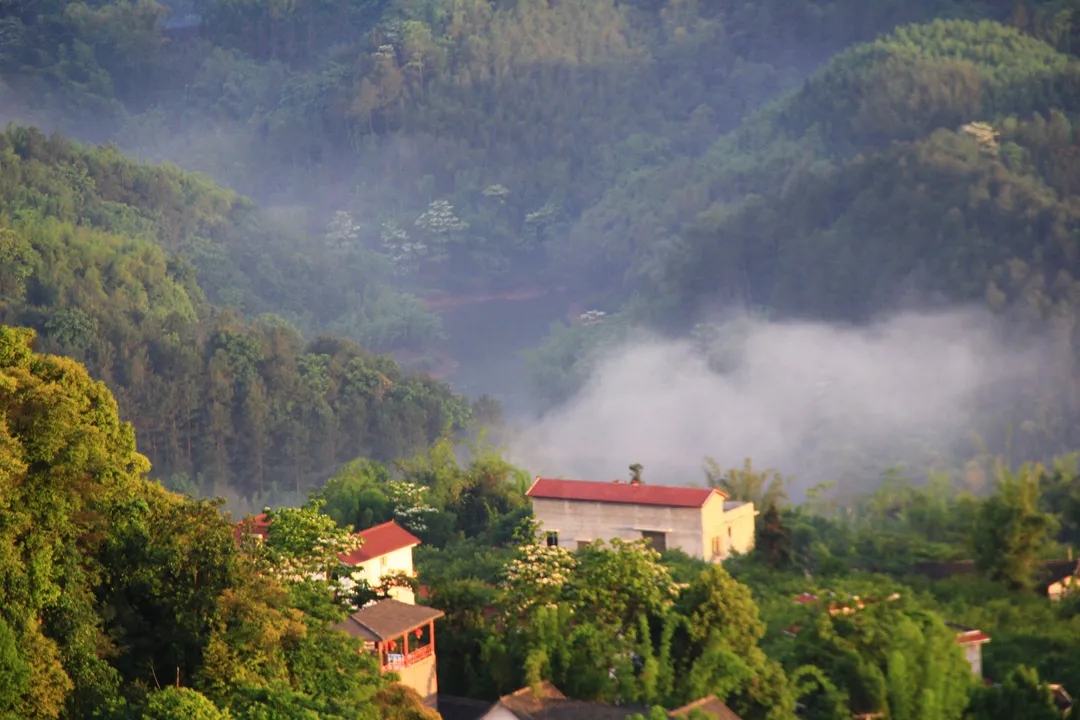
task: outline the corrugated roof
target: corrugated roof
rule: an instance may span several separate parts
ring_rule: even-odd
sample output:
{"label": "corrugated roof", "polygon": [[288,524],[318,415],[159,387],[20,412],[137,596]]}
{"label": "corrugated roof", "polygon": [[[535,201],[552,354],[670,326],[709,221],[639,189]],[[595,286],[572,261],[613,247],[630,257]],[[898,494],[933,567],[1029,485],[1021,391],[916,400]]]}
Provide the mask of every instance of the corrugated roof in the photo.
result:
{"label": "corrugated roof", "polygon": [[356,533],[364,541],[361,547],[349,553],[339,555],[339,559],[346,564],[355,566],[397,550],[415,546],[421,543],[420,539],[401,527],[393,520]]}
{"label": "corrugated roof", "polygon": [[385,641],[397,638],[434,620],[443,617],[446,613],[433,608],[405,603],[392,599],[386,599],[372,604],[349,616],[338,628],[356,637],[370,642]]}
{"label": "corrugated roof", "polygon": [[723,498],[727,497],[722,491],[715,489],[625,483],[554,479],[537,477],[527,493],[527,497],[578,501],[693,508],[702,506],[715,494]]}

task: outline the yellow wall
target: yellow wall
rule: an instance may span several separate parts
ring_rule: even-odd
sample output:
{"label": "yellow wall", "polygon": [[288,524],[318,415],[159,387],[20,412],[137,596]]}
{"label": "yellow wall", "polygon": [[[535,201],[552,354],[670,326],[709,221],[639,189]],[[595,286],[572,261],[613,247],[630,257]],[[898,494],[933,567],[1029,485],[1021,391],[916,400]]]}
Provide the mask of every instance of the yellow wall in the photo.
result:
{"label": "yellow wall", "polygon": [[[413,564],[413,558],[412,547],[397,550],[382,556],[374,558],[355,567],[352,572],[357,573],[372,586],[379,585],[381,577],[388,574],[399,572],[403,572],[411,576],[415,576]],[[392,598],[410,604],[415,604],[415,594],[408,588],[393,588],[390,594]],[[343,582],[344,586],[349,586],[349,582]]]}
{"label": "yellow wall", "polygon": [[433,702],[438,691],[436,668],[436,656],[434,654],[402,669],[394,671],[399,677],[401,683],[416,690],[426,702]]}

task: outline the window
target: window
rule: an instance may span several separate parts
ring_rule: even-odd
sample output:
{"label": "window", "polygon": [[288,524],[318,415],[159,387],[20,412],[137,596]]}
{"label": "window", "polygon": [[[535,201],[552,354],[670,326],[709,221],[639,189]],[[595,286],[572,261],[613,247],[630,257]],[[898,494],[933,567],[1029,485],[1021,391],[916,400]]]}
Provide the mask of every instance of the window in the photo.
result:
{"label": "window", "polygon": [[385,569],[387,566],[388,561],[386,556],[384,556],[380,558],[380,569]]}
{"label": "window", "polygon": [[642,531],[642,536],[651,546],[655,550],[659,552],[666,552],[666,533],[647,531]]}
{"label": "window", "polygon": [[548,547],[558,547],[559,544],[558,539],[558,532],[548,532],[546,538],[546,543]]}
{"label": "window", "polygon": [[719,556],[721,553],[721,540],[720,536],[715,536],[711,539],[712,551],[712,556]]}
{"label": "window", "polygon": [[587,549],[591,543],[586,540],[578,540],[577,543],[577,550],[579,551]]}

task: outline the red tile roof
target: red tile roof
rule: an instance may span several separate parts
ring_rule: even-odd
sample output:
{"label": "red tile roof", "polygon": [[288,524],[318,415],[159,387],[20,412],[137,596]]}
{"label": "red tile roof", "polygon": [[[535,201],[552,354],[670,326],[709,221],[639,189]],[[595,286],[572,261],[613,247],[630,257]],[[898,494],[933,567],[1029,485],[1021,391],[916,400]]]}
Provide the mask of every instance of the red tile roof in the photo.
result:
{"label": "red tile roof", "polygon": [[257,535],[264,540],[268,534],[270,523],[266,517],[265,512],[260,514],[246,518],[238,522],[233,532],[235,540],[240,544],[243,534],[249,534]]}
{"label": "red tile roof", "polygon": [[717,489],[679,487],[618,482],[604,482],[555,479],[537,477],[526,494],[532,498],[556,499],[593,502],[633,504],[692,508],[702,506],[715,494],[727,499],[726,494]]}
{"label": "red tile roof", "polygon": [[969,631],[958,633],[956,637],[957,642],[961,644],[969,644],[987,642],[991,640],[990,636],[978,630]]}
{"label": "red tile roof", "polygon": [[349,553],[340,555],[338,559],[349,565],[358,565],[396,550],[415,546],[421,543],[420,539],[401,527],[394,520],[355,533],[364,540],[361,547]]}

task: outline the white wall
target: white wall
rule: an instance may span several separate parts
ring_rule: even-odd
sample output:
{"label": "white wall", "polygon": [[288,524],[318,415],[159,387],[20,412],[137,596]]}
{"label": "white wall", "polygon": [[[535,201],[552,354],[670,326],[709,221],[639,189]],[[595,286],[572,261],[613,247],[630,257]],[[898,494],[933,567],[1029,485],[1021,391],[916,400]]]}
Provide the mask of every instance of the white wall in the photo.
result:
{"label": "white wall", "polygon": [[541,534],[551,531],[558,532],[560,546],[572,551],[577,549],[577,542],[590,542],[597,539],[608,541],[614,538],[629,541],[642,539],[642,529],[667,533],[666,544],[669,549],[678,547],[691,556],[703,558],[703,540],[702,513],[700,508],[675,508],[658,506],[574,501],[539,498],[532,498],[534,513],[541,526]]}

